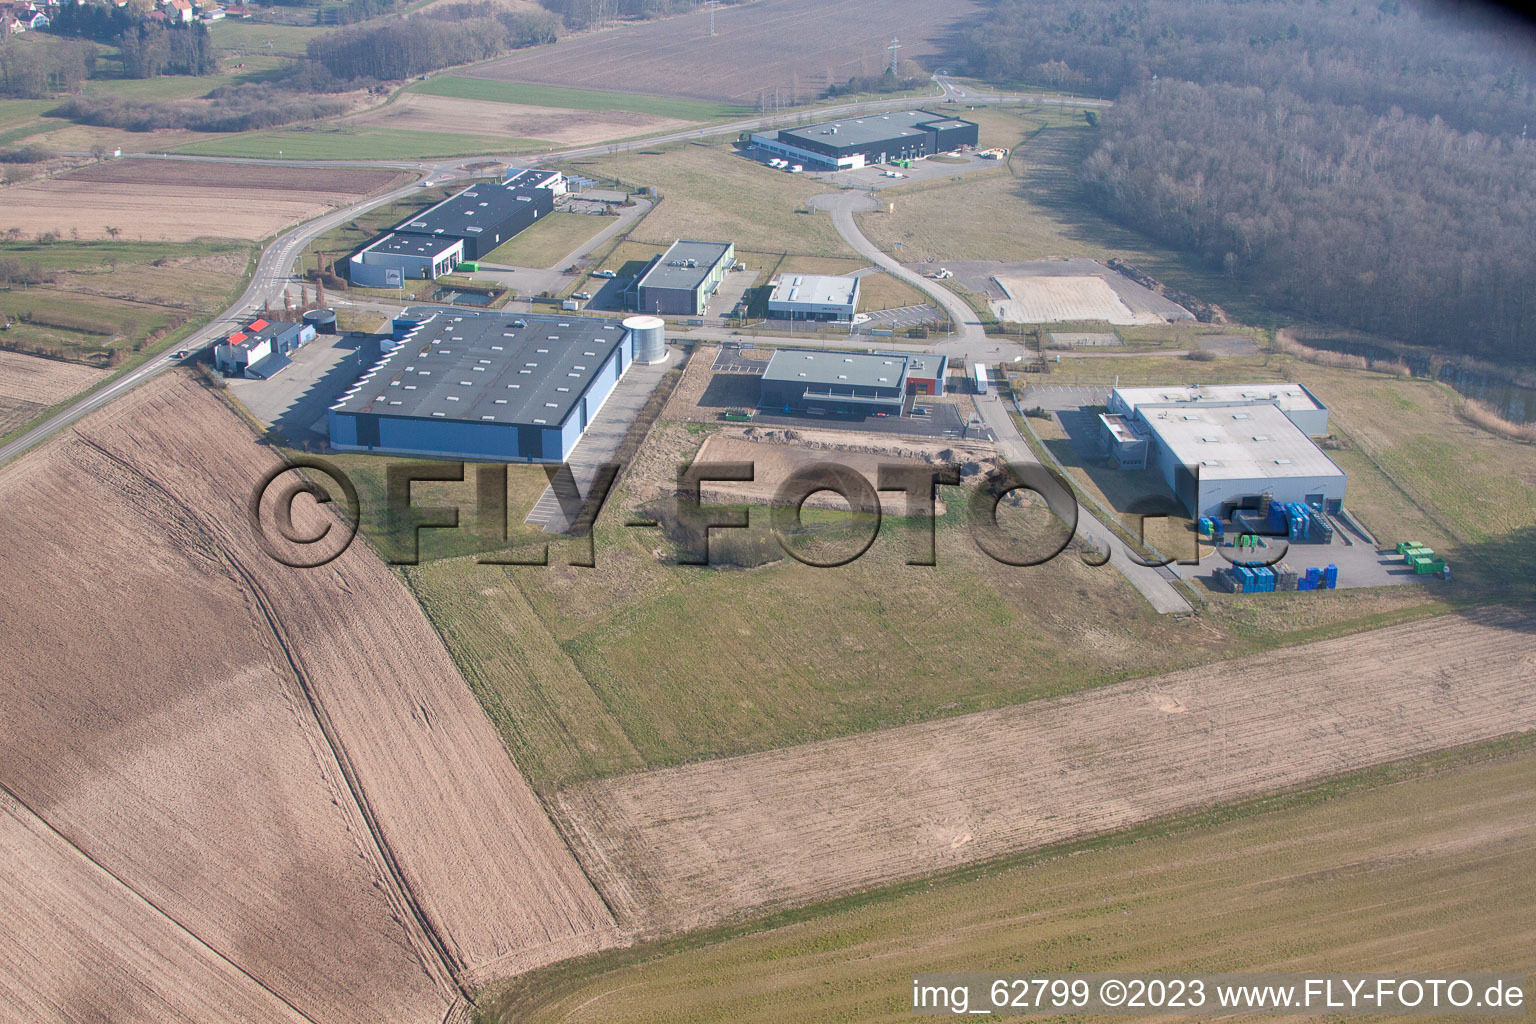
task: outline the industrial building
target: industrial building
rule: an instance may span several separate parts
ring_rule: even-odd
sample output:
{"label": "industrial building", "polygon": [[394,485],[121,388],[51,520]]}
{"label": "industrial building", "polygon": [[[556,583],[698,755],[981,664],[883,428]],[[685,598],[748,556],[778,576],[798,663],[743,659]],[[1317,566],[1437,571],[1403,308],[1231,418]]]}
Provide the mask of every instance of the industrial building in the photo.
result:
{"label": "industrial building", "polygon": [[390,349],[328,413],[331,447],[342,450],[504,461],[563,462],[633,361],[656,362],[666,357],[663,332],[653,318],[635,316],[628,321],[444,309],[407,310],[398,321]]}
{"label": "industrial building", "polygon": [[979,128],[976,123],[924,110],[869,115],[750,135],[753,146],[762,153],[820,170],[839,170],[856,169],[866,165],[915,159],[978,145]]}
{"label": "industrial building", "polygon": [[898,416],[902,414],[907,392],[909,357],[898,354],[861,354],[793,349],[775,351],[761,377],[760,408],[786,412],[860,419],[870,416]]}
{"label": "industrial building", "polygon": [[857,277],[808,274],[786,274],[772,280],[767,309],[769,317],[777,319],[850,322],[857,311],[860,283]]}
{"label": "industrial building", "polygon": [[653,258],[637,279],[630,294],[634,307],[641,312],[663,315],[700,316],[707,311],[709,299],[719,287],[726,273],[735,264],[734,243],[677,240],[660,256]]}
{"label": "industrial building", "polygon": [[258,318],[216,342],[213,348],[215,367],[226,376],[265,378],[288,363],[287,355],[316,337],[316,328],[313,324],[266,320]]}
{"label": "industrial building", "polygon": [[1110,393],[1107,412],[1099,417],[1104,448],[1119,469],[1156,469],[1191,516],[1225,517],[1235,507],[1254,504],[1266,492],[1279,502],[1299,502],[1337,511],[1345,498],[1346,476],[1307,435],[1327,433],[1327,408],[1299,384],[1171,388],[1116,388]]}
{"label": "industrial building", "polygon": [[907,393],[914,395],[943,396],[945,392],[945,381],[947,373],[947,355],[934,353],[919,353],[908,356],[907,379]]}
{"label": "industrial building", "polygon": [[353,284],[369,287],[388,288],[401,287],[406,279],[435,279],[452,271],[455,266],[464,259],[464,241],[460,238],[403,234],[392,232],[374,241],[351,257],[349,263],[349,278]]}
{"label": "industrial building", "polygon": [[1296,383],[1251,385],[1201,385],[1115,388],[1107,402],[1109,412],[1129,417],[1133,416],[1138,408],[1192,404],[1208,407],[1247,406],[1266,404],[1281,408],[1296,426],[1310,436],[1325,436],[1328,431],[1328,408],[1304,386]]}
{"label": "industrial building", "polygon": [[556,196],[564,192],[564,177],[555,171],[524,170],[509,174],[502,183],[482,181],[397,224],[391,231],[354,254],[349,261],[349,278],[356,284],[371,287],[399,287],[405,279],[435,278],[452,270],[457,262],[479,260],[553,210]]}

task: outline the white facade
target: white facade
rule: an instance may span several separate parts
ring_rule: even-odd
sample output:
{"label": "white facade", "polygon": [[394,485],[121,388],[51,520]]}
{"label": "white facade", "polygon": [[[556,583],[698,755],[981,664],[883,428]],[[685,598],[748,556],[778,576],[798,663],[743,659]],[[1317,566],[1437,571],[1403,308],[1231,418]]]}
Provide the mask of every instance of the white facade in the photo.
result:
{"label": "white facade", "polygon": [[785,274],[773,281],[768,306],[769,316],[791,319],[826,319],[851,320],[856,312],[859,299],[859,278],[851,276],[836,276],[805,274]]}
{"label": "white facade", "polygon": [[818,169],[845,170],[858,169],[867,165],[864,153],[855,153],[848,156],[835,158],[781,142],[775,135],[754,133],[750,137],[754,147],[800,164]]}
{"label": "white facade", "polygon": [[352,283],[366,287],[391,288],[400,287],[405,279],[434,279],[450,272],[463,258],[463,240],[389,234],[356,253],[349,259],[348,276]]}

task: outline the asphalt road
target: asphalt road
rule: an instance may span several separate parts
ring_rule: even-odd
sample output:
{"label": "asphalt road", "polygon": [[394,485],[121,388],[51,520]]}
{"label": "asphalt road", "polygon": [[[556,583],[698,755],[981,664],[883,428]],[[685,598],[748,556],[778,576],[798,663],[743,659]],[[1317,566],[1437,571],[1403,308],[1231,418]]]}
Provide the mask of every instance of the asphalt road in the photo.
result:
{"label": "asphalt road", "polygon": [[[338,210],[294,228],[278,237],[262,254],[251,283],[239,299],[212,322],[184,341],[180,347],[198,349],[225,333],[224,325],[247,311],[260,306],[288,282],[294,260],[311,240],[365,211],[426,186],[473,176],[471,168],[489,163],[531,167],[548,162],[608,154],[688,140],[757,130],[814,119],[823,119],[911,106],[915,100],[906,97],[838,105],[752,118],[723,125],[713,124],[624,143],[586,146],[534,155],[504,156],[490,154],[439,161],[297,161],[293,160],[195,157],[170,154],[125,155],[124,159],[272,164],[291,166],[381,167],[414,170],[425,175],[421,181]],[[101,406],[177,364],[173,357],[161,354],[106,387],[74,403],[0,449],[0,464],[20,455]],[[944,102],[1053,104],[1067,106],[1109,106],[1109,101],[1029,93],[969,95],[946,78],[935,77]],[[879,265],[896,263],[880,253]],[[936,289],[952,301],[959,302],[944,289]],[[846,219],[852,225],[851,210]]]}
{"label": "asphalt road", "polygon": [[[925,278],[888,256],[861,233],[853,213],[873,209],[879,204],[861,192],[844,192],[812,198],[812,205],[830,212],[837,232],[850,247],[886,271],[920,289],[948,312],[957,329],[951,340],[931,347],[987,360],[987,353],[1000,351],[1001,345],[988,338],[972,307],[936,280]],[[1144,564],[1092,513],[1080,506],[1076,533],[1110,552],[1109,562],[1161,613],[1191,612],[1189,602],[1155,569]],[[1008,413],[1008,406],[995,394],[975,396],[976,412],[995,436],[1000,450],[1008,461],[1024,465],[1041,465]]]}

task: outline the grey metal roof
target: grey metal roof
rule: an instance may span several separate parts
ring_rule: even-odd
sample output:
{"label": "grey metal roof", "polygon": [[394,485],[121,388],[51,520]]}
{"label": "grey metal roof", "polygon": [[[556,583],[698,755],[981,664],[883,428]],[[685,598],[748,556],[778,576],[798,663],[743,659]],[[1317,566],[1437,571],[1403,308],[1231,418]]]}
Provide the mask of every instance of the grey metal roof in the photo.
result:
{"label": "grey metal roof", "polygon": [[1272,403],[1247,406],[1143,406],[1137,414],[1146,427],[1158,436],[1181,463],[1200,466],[1202,479],[1280,479],[1294,477],[1341,477],[1345,475],[1309,437],[1292,423],[1284,411]]}
{"label": "grey metal roof", "polygon": [[341,412],[476,422],[515,423],[558,427],[627,333],[618,319],[555,316],[419,307],[402,312],[402,317],[432,315],[415,334],[371,369],[333,409]]}
{"label": "grey metal roof", "polygon": [[858,288],[858,277],[787,273],[774,280],[769,303],[792,303],[826,305],[847,305],[851,307],[855,302]]}
{"label": "grey metal roof", "polygon": [[[677,240],[660,259],[637,283],[637,287],[695,290],[709,275],[712,270],[733,249],[730,243]],[[686,266],[689,261],[695,262],[696,266]]]}
{"label": "grey metal roof", "polygon": [[366,247],[365,252],[378,252],[421,257],[436,257],[458,245],[462,240],[456,236],[422,235],[401,234],[392,232]]}
{"label": "grey metal roof", "polygon": [[482,181],[395,226],[395,232],[447,235],[453,237],[478,234],[478,230],[493,226],[505,220],[521,203],[533,201],[537,186],[514,183],[506,185]]}
{"label": "grey metal roof", "polygon": [[900,387],[904,389],[909,360],[906,356],[897,354],[875,355],[793,349],[780,349],[773,354],[763,375],[764,379],[810,385],[814,384],[855,387]]}
{"label": "grey metal roof", "polygon": [[914,353],[909,356],[908,371],[908,376],[929,379],[933,379],[943,374],[947,367],[947,355],[936,353]]}
{"label": "grey metal roof", "polygon": [[780,130],[778,134],[781,140],[813,141],[835,147],[861,147],[905,137],[924,134],[924,126],[943,127],[969,126],[971,122],[962,121],[929,111],[914,110],[872,114]]}

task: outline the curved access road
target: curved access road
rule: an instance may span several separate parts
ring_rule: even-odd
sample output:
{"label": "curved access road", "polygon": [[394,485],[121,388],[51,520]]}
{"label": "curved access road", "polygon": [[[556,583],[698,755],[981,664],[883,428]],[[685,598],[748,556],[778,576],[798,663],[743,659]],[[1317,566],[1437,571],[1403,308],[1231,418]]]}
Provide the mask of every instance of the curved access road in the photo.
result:
{"label": "curved access road", "polygon": [[[957,328],[954,337],[937,348],[953,352],[960,345],[960,358],[970,355],[983,357],[993,345],[972,307],[935,279],[925,278],[899,263],[867,239],[859,229],[853,214],[878,209],[878,202],[863,192],[849,191],[813,197],[811,207],[829,212],[838,233],[851,248],[892,275],[920,289],[946,311]],[[1157,569],[1142,562],[1100,519],[1080,505],[1076,533],[1109,552],[1109,560],[1160,614],[1191,612],[1191,605]],[[975,410],[997,439],[998,448],[1008,461],[1026,465],[1042,465],[1023,437],[1003,401],[995,395],[976,396]]]}
{"label": "curved access road", "polygon": [[[489,163],[531,166],[554,161],[594,156],[796,123],[812,118],[831,118],[912,106],[914,97],[899,97],[770,114],[726,124],[711,124],[626,142],[591,145],[543,153],[500,156],[494,154],[439,160],[358,161],[354,160],[309,161],[158,154],[125,154],[123,158],[158,160],[345,167],[374,166],[416,170],[424,175],[423,180],[335,211],[286,231],[263,251],[249,286],[233,305],[183,342],[182,347],[196,349],[222,335],[226,323],[261,304],[287,282],[294,260],[311,240],[365,211],[401,197],[421,187],[471,176]],[[103,405],[178,363],[173,356],[162,354],[80,399],[0,448],[0,464],[19,455]],[[994,93],[964,96],[965,102],[979,104],[1046,104],[1068,106],[1110,106],[1111,101],[1038,93]],[[955,87],[945,79],[934,78],[942,94],[931,98],[946,102],[954,98]],[[878,261],[883,268],[896,263],[881,253]],[[853,226],[851,209],[846,219],[855,236],[862,238]],[[945,289],[936,290],[956,301]]]}

